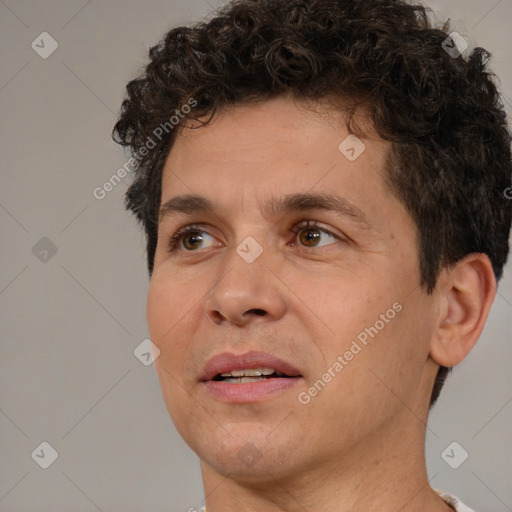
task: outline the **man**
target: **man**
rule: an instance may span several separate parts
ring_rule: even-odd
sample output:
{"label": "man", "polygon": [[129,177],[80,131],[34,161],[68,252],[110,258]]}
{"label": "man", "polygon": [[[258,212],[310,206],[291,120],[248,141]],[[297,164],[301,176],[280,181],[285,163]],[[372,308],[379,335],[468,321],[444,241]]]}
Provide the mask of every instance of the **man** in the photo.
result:
{"label": "man", "polygon": [[458,499],[429,487],[424,455],[426,421],[450,368],[462,361],[476,343],[485,324],[508,253],[511,212],[505,191],[511,186],[510,135],[497,91],[486,69],[487,52],[477,48],[465,59],[448,29],[432,28],[423,7],[392,0],[246,0],[229,4],[210,22],[173,29],[151,52],[145,74],[127,85],[128,95],[115,128],[116,141],[131,148],[136,178],[127,193],[127,204],[146,228],[150,283],[147,305],[148,327],[158,357],[155,362],[167,410],[184,440],[200,458],[207,512],[264,511],[469,511]]}

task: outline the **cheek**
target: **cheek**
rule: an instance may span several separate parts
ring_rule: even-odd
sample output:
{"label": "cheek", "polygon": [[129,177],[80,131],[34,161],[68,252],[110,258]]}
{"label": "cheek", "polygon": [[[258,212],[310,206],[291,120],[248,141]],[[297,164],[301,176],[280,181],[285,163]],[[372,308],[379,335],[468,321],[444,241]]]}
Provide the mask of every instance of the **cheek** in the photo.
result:
{"label": "cheek", "polygon": [[321,316],[333,331],[329,337],[330,342],[322,344],[326,366],[332,366],[340,354],[343,358],[343,369],[336,381],[340,387],[349,392],[363,392],[384,384],[379,383],[379,378],[392,389],[397,391],[408,386],[411,390],[416,386],[428,357],[433,317],[433,309],[430,301],[419,288],[411,294],[402,284],[381,281],[360,279],[357,286],[347,286],[351,293],[344,293],[341,288],[334,300],[324,305]]}
{"label": "cheek", "polygon": [[147,292],[146,313],[148,327],[151,341],[160,349],[160,354],[154,364],[159,380],[163,398],[170,417],[179,431],[184,433],[190,411],[185,407],[189,398],[184,391],[183,373],[182,369],[187,356],[188,345],[185,341],[191,337],[186,328],[190,323],[190,315],[194,315],[193,304],[189,297],[192,293],[183,294],[184,286],[176,275],[165,275],[161,272],[154,272]]}
{"label": "cheek", "polygon": [[[146,306],[146,313],[147,323],[151,340],[160,350],[160,357],[154,362],[159,374],[165,370],[177,380],[181,380],[181,370],[187,354],[188,341],[192,334],[190,330],[195,324],[194,320],[199,311],[199,301],[201,294],[194,292],[193,288],[186,286],[177,275],[166,275],[162,272],[153,274],[148,290]],[[162,373],[161,378],[166,376]]]}
{"label": "cheek", "polygon": [[368,363],[368,373],[374,385],[378,386],[383,397],[395,404],[398,408],[402,407],[402,402],[410,403],[420,390],[421,382],[429,352],[432,324],[432,310],[428,301],[420,300],[414,296],[400,301],[401,311],[370,341],[372,345],[368,351],[370,359]]}
{"label": "cheek", "polygon": [[153,273],[148,290],[146,305],[146,318],[151,337],[154,342],[161,337],[166,325],[169,323],[169,316],[172,316],[172,304],[176,302],[173,299],[171,288],[164,286],[162,282],[155,277]]}
{"label": "cheek", "polygon": [[188,279],[184,282],[184,278],[177,273],[158,269],[153,274],[148,289],[146,307],[146,314],[147,322],[153,341],[159,341],[164,344],[175,338],[174,334],[185,326],[189,317],[194,311],[194,306],[197,306],[201,296],[200,290],[195,291],[192,280]]}

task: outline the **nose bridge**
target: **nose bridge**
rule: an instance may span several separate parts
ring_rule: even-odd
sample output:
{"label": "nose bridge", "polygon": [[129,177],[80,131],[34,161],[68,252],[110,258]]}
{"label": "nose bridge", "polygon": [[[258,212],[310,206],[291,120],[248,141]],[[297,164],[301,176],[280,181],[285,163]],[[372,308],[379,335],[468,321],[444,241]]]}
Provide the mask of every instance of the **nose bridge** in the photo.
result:
{"label": "nose bridge", "polygon": [[283,315],[286,307],[286,300],[278,280],[270,268],[272,257],[269,245],[263,240],[261,231],[257,239],[251,235],[247,236],[226,254],[219,277],[212,288],[205,302],[205,313],[217,323],[224,320],[240,324],[245,323],[255,316],[270,316],[275,319]]}

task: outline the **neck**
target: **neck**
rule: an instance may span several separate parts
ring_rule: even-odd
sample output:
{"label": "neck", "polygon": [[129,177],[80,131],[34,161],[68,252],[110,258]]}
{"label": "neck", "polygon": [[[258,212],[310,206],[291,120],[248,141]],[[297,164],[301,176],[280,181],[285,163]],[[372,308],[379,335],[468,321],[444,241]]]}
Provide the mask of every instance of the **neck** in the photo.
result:
{"label": "neck", "polygon": [[[263,471],[255,472],[252,480],[237,478],[236,474],[222,474],[205,462],[200,461],[206,502],[206,512],[236,512],[258,510],[269,512],[288,512],[320,510],[324,512],[366,512],[370,510],[390,511],[403,510],[410,512],[448,512],[452,509],[440,499],[430,486],[427,476],[424,454],[424,426],[418,428],[418,419],[413,417],[406,431],[396,430],[396,422],[385,436],[381,431],[371,439],[366,439],[358,446],[353,446],[342,453],[333,451],[330,459],[315,464],[298,463],[295,470],[266,467]],[[417,435],[411,437],[411,426]]]}

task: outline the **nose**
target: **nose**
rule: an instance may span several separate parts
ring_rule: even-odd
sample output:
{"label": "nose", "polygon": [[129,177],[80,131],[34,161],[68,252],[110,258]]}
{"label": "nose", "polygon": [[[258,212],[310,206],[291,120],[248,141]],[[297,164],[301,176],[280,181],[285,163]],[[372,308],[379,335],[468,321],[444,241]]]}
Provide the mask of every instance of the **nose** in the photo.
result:
{"label": "nose", "polygon": [[268,249],[264,250],[256,260],[248,262],[233,249],[223,262],[219,269],[219,277],[204,302],[204,310],[209,319],[217,325],[225,323],[243,327],[251,322],[277,320],[284,315],[287,307],[287,302],[284,290],[286,289],[278,276],[279,268],[272,268],[268,265],[270,261]]}

